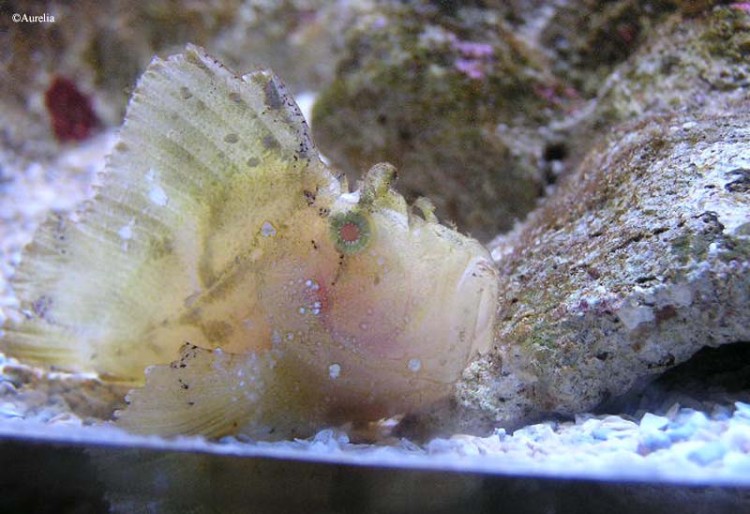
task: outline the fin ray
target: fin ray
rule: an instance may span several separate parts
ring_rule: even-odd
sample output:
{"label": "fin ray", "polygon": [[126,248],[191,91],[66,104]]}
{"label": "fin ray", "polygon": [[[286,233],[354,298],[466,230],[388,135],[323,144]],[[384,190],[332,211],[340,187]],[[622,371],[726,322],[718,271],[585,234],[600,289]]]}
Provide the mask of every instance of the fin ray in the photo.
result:
{"label": "fin ray", "polygon": [[180,351],[180,358],[169,365],[157,365],[148,369],[145,387],[131,391],[128,397],[130,403],[127,408],[118,412],[117,424],[133,432],[162,435],[166,436],[200,434],[209,437],[219,437],[237,432],[242,425],[258,421],[262,414],[261,401],[273,368],[272,352],[266,352],[261,356],[254,354],[242,355],[202,349],[186,343]]}
{"label": "fin ray", "polygon": [[[301,112],[277,78],[265,70],[239,77],[197,48],[189,45],[184,53],[164,60],[155,58],[136,86],[118,142],[108,160],[97,194],[79,214],[79,223],[57,216],[41,226],[11,282],[21,302],[21,314],[8,321],[0,349],[12,355],[64,367],[74,371],[94,371],[138,383],[147,364],[170,362],[186,339],[202,345],[215,346],[195,328],[180,329],[171,337],[153,328],[185,318],[187,299],[207,289],[241,259],[264,244],[259,235],[264,222],[280,228],[298,210],[306,207],[304,188],[337,191],[338,182],[320,160]],[[252,288],[252,274],[245,273],[246,286]]]}

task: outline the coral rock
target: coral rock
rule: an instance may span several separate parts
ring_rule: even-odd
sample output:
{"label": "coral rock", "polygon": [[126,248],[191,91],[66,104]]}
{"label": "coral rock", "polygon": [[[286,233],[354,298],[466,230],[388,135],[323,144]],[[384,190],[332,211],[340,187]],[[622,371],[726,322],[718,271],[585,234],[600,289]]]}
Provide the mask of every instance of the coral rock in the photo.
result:
{"label": "coral rock", "polygon": [[568,415],[593,408],[608,397],[624,393],[640,378],[656,374],[688,359],[702,347],[750,340],[750,198],[747,194],[750,177],[749,131],[750,113],[747,109],[731,116],[659,116],[620,127],[588,155],[576,173],[567,177],[556,193],[517,230],[494,244],[493,255],[501,268],[500,296],[494,352],[468,366],[456,397],[458,424],[465,430],[485,430],[494,425],[514,426],[549,412]]}
{"label": "coral rock", "polygon": [[336,80],[322,91],[313,111],[313,130],[324,154],[348,173],[384,159],[394,163],[401,171],[401,186],[409,196],[427,195],[436,203],[437,213],[477,237],[487,239],[510,227],[534,207],[546,183],[538,165],[545,144],[537,128],[565,103],[566,90],[545,71],[544,60],[513,33],[512,29],[490,10],[460,9],[458,17],[410,6],[382,7],[359,17],[347,33],[347,51],[338,66]]}

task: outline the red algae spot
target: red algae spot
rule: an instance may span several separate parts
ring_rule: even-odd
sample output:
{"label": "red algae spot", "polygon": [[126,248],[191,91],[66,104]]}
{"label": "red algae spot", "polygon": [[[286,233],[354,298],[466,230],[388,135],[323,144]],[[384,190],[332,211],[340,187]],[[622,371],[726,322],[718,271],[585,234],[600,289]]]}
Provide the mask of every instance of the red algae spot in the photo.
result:
{"label": "red algae spot", "polygon": [[52,128],[57,139],[62,142],[69,141],[83,141],[92,135],[93,130],[101,123],[92,108],[90,98],[80,92],[74,83],[66,78],[58,76],[54,79],[45,93],[45,105],[51,117]]}

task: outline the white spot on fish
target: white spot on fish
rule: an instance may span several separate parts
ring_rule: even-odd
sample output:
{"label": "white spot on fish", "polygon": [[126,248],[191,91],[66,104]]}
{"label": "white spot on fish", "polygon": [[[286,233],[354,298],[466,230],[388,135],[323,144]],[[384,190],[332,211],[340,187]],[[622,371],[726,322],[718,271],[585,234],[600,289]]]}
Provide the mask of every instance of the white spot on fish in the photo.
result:
{"label": "white spot on fish", "polygon": [[329,377],[332,379],[336,379],[340,376],[341,370],[341,366],[335,363],[330,365],[328,369],[329,373]]}
{"label": "white spot on fish", "polygon": [[132,229],[135,223],[135,219],[131,219],[131,220],[128,224],[123,226],[119,229],[117,233],[120,238],[122,242],[121,248],[123,252],[127,251],[129,246],[129,242],[133,236],[133,231]]}
{"label": "white spot on fish", "polygon": [[133,234],[132,227],[134,222],[132,219],[130,223],[122,227],[118,231],[118,235],[123,241],[127,241],[132,239]]}
{"label": "white spot on fish", "polygon": [[421,369],[421,364],[422,366],[421,360],[416,358],[413,358],[408,361],[407,366],[409,370],[416,373],[417,372]]}
{"label": "white spot on fish", "polygon": [[261,228],[261,234],[265,237],[272,237],[276,235],[276,231],[275,227],[269,222],[268,221],[264,222]]}
{"label": "white spot on fish", "polygon": [[166,206],[168,202],[168,198],[164,190],[161,186],[155,185],[157,186],[152,187],[148,195],[151,202],[158,206]]}

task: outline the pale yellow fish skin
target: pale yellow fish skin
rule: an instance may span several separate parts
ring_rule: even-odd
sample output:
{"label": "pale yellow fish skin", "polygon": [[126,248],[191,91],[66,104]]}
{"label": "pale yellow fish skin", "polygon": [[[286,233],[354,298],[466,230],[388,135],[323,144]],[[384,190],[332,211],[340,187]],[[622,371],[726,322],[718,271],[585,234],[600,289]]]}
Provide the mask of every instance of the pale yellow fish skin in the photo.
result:
{"label": "pale yellow fish skin", "polygon": [[2,349],[13,355],[77,371],[91,371],[136,385],[146,383],[129,394],[130,406],[119,414],[119,424],[142,433],[223,435],[243,432],[262,438],[304,436],[326,424],[365,421],[417,410],[446,397],[471,357],[490,346],[497,291],[496,271],[486,250],[476,241],[438,224],[426,199],[417,202],[418,216],[392,188],[396,170],[383,163],[370,170],[357,191],[349,193],[321,161],[300,111],[277,78],[265,71],[237,77],[198,48],[190,45],[183,54],[151,63],[133,95],[116,150],[109,160],[100,190],[75,222],[54,218],[39,232],[26,254],[14,284],[24,311],[6,324]]}
{"label": "pale yellow fish skin", "polygon": [[[242,295],[245,312],[253,312],[253,296],[240,292],[255,276],[243,272],[254,254],[263,250],[267,241],[261,234],[264,222],[280,226],[290,214],[308,206],[304,190],[319,191],[313,209],[325,209],[339,191],[335,180],[318,159],[300,111],[281,102],[286,95],[274,76],[259,72],[240,79],[197,49],[191,47],[185,54],[151,64],[134,92],[116,149],[109,158],[100,189],[81,214],[79,224],[55,218],[43,226],[26,253],[13,284],[28,319],[9,320],[3,344],[8,353],[78,371],[93,371],[125,381],[141,383],[145,365],[173,360],[184,341],[213,347],[213,334],[225,319],[214,317],[213,298]],[[201,309],[207,311],[198,320],[194,314]],[[231,135],[238,137],[236,142],[225,141]]]}

